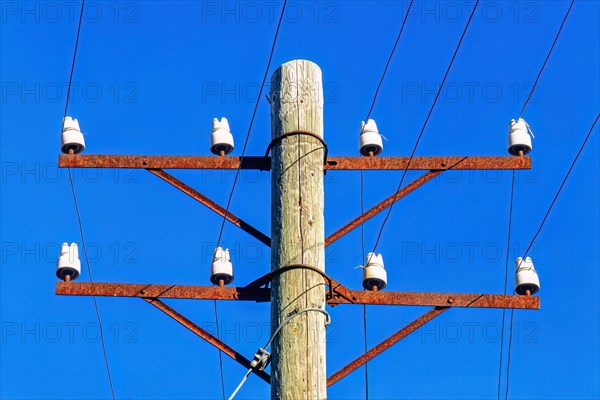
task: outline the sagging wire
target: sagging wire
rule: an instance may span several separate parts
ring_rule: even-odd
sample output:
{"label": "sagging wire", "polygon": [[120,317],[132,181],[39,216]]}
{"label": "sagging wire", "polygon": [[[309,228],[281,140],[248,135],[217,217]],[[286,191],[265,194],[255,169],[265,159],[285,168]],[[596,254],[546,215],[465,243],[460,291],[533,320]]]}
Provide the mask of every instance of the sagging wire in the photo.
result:
{"label": "sagging wire", "polygon": [[247,371],[238,385],[228,400],[233,400],[235,396],[243,386],[251,372],[256,369],[261,371],[264,370],[270,361],[270,353],[266,350],[284,326],[294,318],[304,313],[311,312],[318,312],[324,314],[326,318],[325,326],[330,325],[331,319],[329,314],[325,309],[312,307],[313,308],[305,308],[294,312],[284,319],[268,340],[266,344],[255,353],[251,364],[251,368]]}
{"label": "sagging wire", "polygon": [[[593,123],[571,164],[556,193],[539,226],[521,259],[524,260],[534,243],[542,229],[548,217],[572,171],[591,135],[600,117],[600,113],[598,113]],[[505,399],[508,399],[511,355],[512,335],[513,331],[512,327],[514,318],[514,309],[511,309],[510,326],[508,348],[506,376],[506,380]]]}
{"label": "sagging wire", "polygon": [[284,0],[281,14],[277,26],[268,61],[254,108],[250,123],[245,139],[240,159],[240,162],[235,175],[231,191],[229,195],[224,215],[222,221],[217,242],[217,247],[219,246],[228,212],[237,183],[239,179],[239,176],[247,147],[259,104],[261,99],[265,84],[271,64],[275,49],[277,40],[282,23],[286,7],[287,0]]}
{"label": "sagging wire", "polygon": [[463,31],[459,41],[448,66],[442,81],[439,87],[433,102],[428,113],[424,123],[421,129],[406,166],[404,170],[400,181],[390,206],[379,231],[372,253],[374,254],[380,241],[384,228],[389,218],[398,195],[400,191],[409,167],[413,159],[425,129],[440,95],[445,82],[459,50],[469,26],[470,26],[472,20],[480,0],[477,0],[472,10],[467,23]]}
{"label": "sagging wire", "polygon": [[519,114],[519,119],[522,115],[535,90],[540,77],[544,69],[555,46],[565,23],[568,17],[572,7],[574,3],[574,0],[572,0],[566,13],[562,21],[558,31],[550,48],[548,54],[547,54],[540,70],[535,80],[531,90],[523,105],[521,110]]}
{"label": "sagging wire", "polygon": [[[271,48],[268,61],[254,108],[247,133],[244,142],[240,159],[240,162],[235,174],[233,184],[228,198],[227,203],[221,224],[216,245],[217,248],[220,244],[225,224],[235,189],[238,181],[241,168],[245,155],[251,132],[262,95],[264,87],[272,61],[276,45],[277,40],[282,23],[286,7],[287,0],[284,0],[282,10],[278,22],[275,34]],[[220,350],[219,352],[219,361],[221,381],[223,399],[225,399],[224,379],[222,357]],[[218,310],[216,300],[213,300],[214,304],[215,320],[217,324],[217,338],[219,338],[218,315]]]}
{"label": "sagging wire", "polygon": [[[572,0],[563,18],[559,28],[550,48],[534,81],[534,83],[519,113],[519,119],[523,115],[524,111],[537,87],[538,82],[545,68],[564,26],[574,4],[574,0]],[[509,328],[509,337],[507,361],[507,378],[505,394],[505,398],[508,399],[509,379],[508,374],[510,366],[510,362],[512,342],[512,335],[514,316],[514,309],[511,309]],[[503,351],[505,324],[505,309],[503,309],[502,316],[500,359],[500,363],[498,381],[498,389],[497,398],[500,399],[501,394],[500,390],[501,386]],[[522,258],[525,259],[528,253],[547,217],[549,212],[562,188],[562,184],[558,192],[533,239]],[[509,223],[509,243],[507,247],[506,272],[508,272],[508,255],[510,243],[510,221]],[[511,191],[511,205],[510,215],[512,219],[512,191],[514,191],[514,170],[513,173],[513,187]],[[506,295],[506,281],[507,277],[505,275],[505,282],[504,295]],[[528,125],[526,126],[530,129]]]}
{"label": "sagging wire", "polygon": [[411,0],[410,2],[402,23],[397,37],[391,52],[386,63],[384,70],[377,87],[374,96],[372,103],[366,117],[365,121],[368,120],[372,112],[376,102],[376,100],[385,77],[389,66],[394,55],[395,51],[400,39],[410,12],[414,0]]}
{"label": "sagging wire", "polygon": [[[512,224],[515,178],[515,170],[512,171],[511,190],[510,195],[509,214],[508,223],[507,244],[505,265],[504,288],[504,297],[507,293],[507,286],[509,266],[510,247],[511,239]],[[498,400],[500,400],[501,392],[502,363],[503,359],[504,336],[505,328],[505,318],[506,310],[504,307],[502,311],[501,334],[499,368],[498,381],[498,390],[497,392]]]}
{"label": "sagging wire", "polygon": [[[367,323],[367,308],[366,304],[363,304],[363,321],[364,343],[364,353],[366,354],[368,351]],[[364,171],[360,170],[360,215],[364,215],[364,187],[363,172]],[[369,382],[368,361],[365,364],[365,399],[368,400],[369,396]],[[361,242],[362,258],[361,263],[365,258],[364,223],[360,225],[361,231]]]}
{"label": "sagging wire", "polygon": [[[68,83],[67,94],[65,102],[61,132],[64,128],[64,122],[67,115],[71,91],[72,82],[75,68],[83,18],[85,4],[85,0],[81,0],[81,5],[73,54]],[[87,250],[81,216],[77,199],[72,171],[68,167],[69,182],[75,208],[85,261],[89,277],[90,284],[93,282],[93,278]],[[112,398],[114,400],[116,398],[106,350],[103,327],[98,305],[96,296],[93,296],[94,307],[99,327],[99,333],[103,356]]]}
{"label": "sagging wire", "polygon": [[[412,7],[413,0],[411,0],[408,7],[395,42],[388,58],[381,77],[376,89],[374,95],[370,108],[365,119],[367,122],[374,108],[380,90],[400,39]],[[363,304],[363,321],[364,343],[364,352],[368,352],[367,325],[367,306]],[[363,171],[360,169],[360,211],[362,216],[364,213],[364,194]],[[369,400],[369,382],[368,363],[365,363],[365,399]],[[360,225],[361,231],[361,243],[362,255],[361,264],[365,257],[364,232],[364,223]]]}

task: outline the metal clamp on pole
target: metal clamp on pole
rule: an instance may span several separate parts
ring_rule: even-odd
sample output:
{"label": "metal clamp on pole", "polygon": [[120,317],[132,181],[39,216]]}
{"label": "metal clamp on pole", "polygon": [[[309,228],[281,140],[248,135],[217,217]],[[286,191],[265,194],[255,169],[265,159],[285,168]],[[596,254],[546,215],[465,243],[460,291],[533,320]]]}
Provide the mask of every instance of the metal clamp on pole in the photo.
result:
{"label": "metal clamp on pole", "polygon": [[312,271],[317,273],[323,277],[326,285],[329,289],[325,299],[330,300],[340,296],[350,303],[354,303],[354,300],[347,293],[349,290],[344,286],[319,269],[313,266],[302,264],[290,264],[268,273],[246,285],[244,289],[257,289],[263,286],[268,287],[268,284],[272,281],[274,277],[280,275],[285,272],[298,269],[303,269]]}
{"label": "metal clamp on pole", "polygon": [[291,131],[280,135],[272,140],[269,144],[265,153],[265,157],[268,157],[273,145],[277,143],[283,139],[291,136],[304,135],[312,137],[320,141],[323,146],[324,152],[324,160],[323,164],[326,165],[328,156],[328,147],[326,143],[323,138],[316,134],[312,132],[300,130],[294,130],[296,131]]}

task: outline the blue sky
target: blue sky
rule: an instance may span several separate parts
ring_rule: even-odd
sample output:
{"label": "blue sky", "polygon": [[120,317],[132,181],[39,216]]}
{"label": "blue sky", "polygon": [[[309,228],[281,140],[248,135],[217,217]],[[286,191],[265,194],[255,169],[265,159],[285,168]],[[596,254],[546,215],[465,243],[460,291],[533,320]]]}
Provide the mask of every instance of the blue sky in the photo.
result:
{"label": "blue sky", "polygon": [[[56,256],[60,242],[81,242],[66,170],[58,170],[59,135],[79,11],[78,2],[7,2],[1,2],[1,189],[2,225],[0,397],[10,399],[95,399],[110,398],[92,299],[54,296]],[[239,156],[269,52],[282,2],[89,1],[85,12],[68,114],[78,118],[86,136],[87,154],[208,155],[211,118],[227,116],[238,145],[233,155]],[[532,255],[541,280],[541,311],[515,311],[509,397],[517,399],[599,399],[599,140],[597,127],[534,246]],[[515,2],[481,1],[417,151],[417,155],[506,155],[507,121],[517,117],[569,4],[565,1]],[[511,172],[448,172],[397,203],[379,246],[387,265],[390,291],[502,293]],[[95,281],[208,284],[209,265],[221,218],[145,171],[77,170],[74,174]],[[331,155],[357,155],[359,124],[367,112],[408,3],[388,1],[290,2],[269,73],[288,60],[304,58],[318,63],[323,72],[325,99],[325,136]],[[516,181],[511,259],[524,251],[600,108],[598,1],[577,1],[524,116],[535,133],[532,170],[519,172]],[[370,398],[451,399],[496,398],[498,376],[501,310],[452,309],[369,363]],[[98,298],[117,398],[148,399],[221,398],[216,350],[140,299]],[[415,2],[372,115],[386,139],[384,155],[409,155],[472,7],[472,2]],[[218,308],[223,340],[249,358],[268,338],[268,304],[221,303]],[[335,307],[328,335],[328,376],[362,353],[362,306]],[[269,232],[269,173],[242,173],[230,210],[261,230]],[[326,233],[330,233],[359,214],[358,172],[335,172],[326,176]],[[222,239],[234,253],[235,284],[242,285],[269,271],[269,249],[228,223]],[[333,245],[327,253],[327,272],[350,288],[360,289],[360,236],[357,230]],[[426,311],[425,307],[373,307],[368,307],[369,345],[373,346]],[[175,175],[223,205],[233,182],[233,172],[173,171]],[[371,207],[394,191],[402,172],[367,172],[364,206]],[[261,99],[247,154],[262,155],[269,141],[269,104]],[[166,301],[201,326],[215,332],[212,302]],[[328,389],[330,399],[364,398],[364,375],[361,369]],[[225,390],[229,396],[245,372],[240,365],[224,357]],[[263,382],[252,375],[238,398],[266,398],[270,392]],[[383,218],[380,214],[365,226],[366,247],[372,247]]]}

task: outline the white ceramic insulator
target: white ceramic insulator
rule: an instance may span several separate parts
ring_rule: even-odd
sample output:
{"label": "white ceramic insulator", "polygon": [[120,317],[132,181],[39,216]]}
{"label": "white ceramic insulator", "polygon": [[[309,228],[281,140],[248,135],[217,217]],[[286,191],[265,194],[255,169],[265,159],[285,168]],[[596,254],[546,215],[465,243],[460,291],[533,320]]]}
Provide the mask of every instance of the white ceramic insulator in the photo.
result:
{"label": "white ceramic insulator", "polygon": [[212,125],[211,144],[210,149],[213,154],[219,155],[222,150],[224,154],[228,154],[232,152],[234,148],[234,141],[232,133],[231,133],[228,121],[224,116],[220,121],[216,118],[213,119]]}
{"label": "white ceramic insulator", "polygon": [[80,127],[77,119],[68,116],[63,119],[63,127],[61,137],[61,151],[66,154],[72,149],[75,154],[81,153],[85,148],[85,142],[83,134],[80,129]]}
{"label": "white ceramic insulator", "polygon": [[381,254],[377,255],[373,253],[367,253],[366,265],[363,269],[363,280],[362,282],[364,289],[372,291],[376,285],[377,290],[383,290],[387,285],[387,273],[384,267],[383,259]]}
{"label": "white ceramic insulator", "polygon": [[535,269],[532,261],[530,257],[523,258],[519,256],[515,261],[516,270],[515,279],[515,292],[520,295],[525,295],[528,289],[532,295],[538,292],[540,288],[540,284],[539,277]]}
{"label": "white ceramic insulator", "polygon": [[529,128],[525,120],[520,117],[517,122],[513,119],[509,122],[508,145],[508,152],[512,155],[519,155],[519,151],[523,151],[524,155],[529,153],[532,149],[532,142],[530,133]]}
{"label": "white ceramic insulator", "polygon": [[383,143],[381,135],[380,135],[375,121],[371,119],[368,119],[367,122],[361,121],[361,132],[359,138],[359,151],[361,155],[365,156],[369,156],[371,151],[373,154],[373,156],[377,156],[382,152],[383,148]]}
{"label": "white ceramic insulator", "polygon": [[57,262],[56,275],[59,279],[64,280],[66,275],[70,275],[70,279],[73,280],[77,279],[80,275],[81,271],[81,263],[79,257],[78,250],[78,246],[76,243],[72,243],[69,247],[68,243],[62,243],[61,250]]}
{"label": "white ceramic insulator", "polygon": [[214,254],[213,261],[211,266],[211,270],[210,281],[214,284],[218,285],[220,280],[226,285],[233,281],[233,267],[230,258],[229,250],[227,249],[223,250],[221,247],[217,247]]}

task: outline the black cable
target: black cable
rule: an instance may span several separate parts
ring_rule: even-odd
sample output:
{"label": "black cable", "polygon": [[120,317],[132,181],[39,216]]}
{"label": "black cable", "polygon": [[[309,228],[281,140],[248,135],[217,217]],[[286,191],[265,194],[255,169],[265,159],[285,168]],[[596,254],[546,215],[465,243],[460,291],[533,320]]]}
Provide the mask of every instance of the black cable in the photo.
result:
{"label": "black cable", "polygon": [[[364,189],[363,170],[360,170],[360,215],[364,215]],[[360,228],[361,226],[361,241],[362,257],[361,264],[363,259],[364,261],[365,259],[365,255],[364,234],[364,223],[361,223]]]}
{"label": "black cable", "polygon": [[[364,353],[367,353],[368,349],[367,330],[367,308],[366,304],[363,304],[363,320],[364,342]],[[360,215],[364,215],[364,187],[363,172],[364,171],[360,170]],[[365,399],[368,400],[369,396],[369,384],[368,361],[365,365]],[[360,225],[361,231],[361,240],[362,258],[361,263],[365,258],[364,223]]]}
{"label": "black cable", "polygon": [[523,256],[525,258],[539,234],[547,219],[551,210],[553,207],[567,180],[573,169],[588,140],[592,133],[594,128],[600,117],[600,114],[598,114],[584,140],[571,164],[560,186],[549,207],[544,216],[540,225],[533,238],[529,244]]}
{"label": "black cable", "polygon": [[[535,234],[529,244],[522,258],[524,260],[527,255],[540,232],[546,221],[548,216],[564,186],[584,148],[594,129],[594,128],[600,117],[600,113],[599,113],[593,123],[583,142],[571,164],[560,186],[543,218],[541,223]],[[509,376],[511,356],[512,329],[514,313],[514,309],[511,309],[510,330],[508,350],[506,377],[506,385],[505,398],[508,399],[509,383]]]}
{"label": "black cable", "polygon": [[[555,46],[573,5],[575,0],[572,0],[567,10],[547,55],[537,75],[531,90],[523,105],[519,114],[519,119],[523,115],[524,111],[532,96],[536,88],[541,75],[546,65]],[[523,259],[526,257],[530,249],[541,229],[563,186],[586,142],[593,129],[597,119],[596,119],[581,148],[570,168],[557,193],[545,215],[539,228],[524,254]],[[505,397],[508,400],[509,382],[509,375],[511,354],[514,313],[514,309],[511,309],[509,328],[509,337],[507,363],[507,371]],[[498,384],[498,400],[500,399],[501,376],[502,370],[502,361],[504,337],[505,309],[502,310],[502,331],[500,353],[500,362]],[[507,249],[506,272],[508,272],[508,247]],[[506,281],[507,277],[505,274],[505,284],[504,295],[506,295]],[[512,216],[512,191],[511,193],[511,218]],[[509,223],[509,246],[510,244],[510,221]],[[514,170],[513,172],[513,191],[514,189]]]}
{"label": "black cable", "polygon": [[365,122],[367,122],[371,114],[373,109],[380,89],[384,80],[387,71],[390,64],[403,31],[406,22],[410,12],[413,2],[413,0],[410,0],[409,6],[405,15],[399,32],[391,52],[384,69],[383,73],[376,89],[374,97],[370,108],[366,118],[365,117]]}
{"label": "black cable", "polygon": [[[273,57],[276,44],[283,18],[287,2],[287,0],[284,0],[282,11],[278,22],[267,65],[265,70],[260,89],[254,108],[249,127],[245,139],[240,160],[239,166],[236,171],[231,191],[229,195],[224,215],[222,221],[216,245],[218,247],[220,243],[234,192],[237,184],[241,168],[249,140],[250,135],[265,84]],[[219,351],[219,360],[221,383],[223,400],[225,398],[224,377],[221,351]],[[216,300],[212,300],[214,301],[215,320],[217,324],[217,338],[219,338],[218,315]]]}
{"label": "black cable", "polygon": [[[364,341],[364,351],[366,354],[368,350],[367,331],[367,308],[366,304],[363,304],[363,319]],[[368,362],[365,362],[365,399],[368,400],[369,398],[369,379]]]}
{"label": "black cable", "polygon": [[81,8],[79,18],[78,25],[74,50],[70,72],[68,84],[68,88],[67,95],[65,103],[63,119],[67,114],[68,107],[73,76],[75,67],[76,58],[78,47],[81,29],[83,17],[84,10],[85,0],[81,0]]}
{"label": "black cable", "polygon": [[[381,77],[376,89],[370,108],[364,122],[368,122],[370,116],[374,108],[379,92],[396,49],[400,39],[411,9],[414,0],[411,0],[408,7],[395,42],[392,49],[385,66]],[[366,305],[363,305],[363,319],[364,341],[364,352],[368,352],[367,327],[367,309]],[[364,212],[364,191],[363,172],[361,169],[360,174],[360,208],[361,216]],[[369,382],[368,363],[365,363],[365,399],[369,400]],[[361,240],[362,258],[361,263],[365,260],[364,229],[364,223],[361,223]]]}
{"label": "black cable", "polygon": [[[76,38],[69,77],[67,93],[63,115],[63,120],[61,130],[61,134],[64,127],[64,122],[67,115],[71,89],[75,66],[84,12],[85,0],[81,0],[81,7],[77,29]],[[93,278],[89,260],[81,218],[71,168],[68,168],[69,181],[75,207],[81,239],[84,257],[89,277],[90,282],[93,282]],[[94,306],[99,326],[99,330],[102,350],[110,388],[113,400],[116,399],[106,349],[103,328],[96,296],[93,296]]]}
{"label": "black cable", "polygon": [[[219,362],[220,376],[222,395],[223,400],[226,400],[225,389],[224,376],[223,372],[223,368],[222,351],[218,349]],[[220,338],[219,320],[218,318],[217,301],[213,299],[216,325],[216,332],[217,338]]]}
{"label": "black cable", "polygon": [[519,114],[519,118],[521,117],[530,99],[534,92],[537,85],[539,79],[546,65],[558,39],[569,14],[574,3],[574,0],[572,0],[566,13],[563,19],[559,29],[556,35],[549,51],[536,78],[533,86]]}
{"label": "black cable", "polygon": [[513,333],[513,329],[514,309],[511,309],[510,321],[509,328],[509,338],[507,356],[507,363],[506,378],[505,399],[508,400],[509,384],[509,376],[511,356],[512,340]]}
{"label": "black cable", "polygon": [[225,213],[224,213],[221,225],[217,242],[217,247],[219,246],[228,212],[231,203],[235,188],[237,184],[241,168],[249,140],[250,135],[262,94],[272,60],[278,36],[283,19],[286,6],[288,0],[284,0],[281,14],[279,19],[266,68],[264,74],[258,96],[254,108],[250,123],[244,143],[238,169],[236,171],[233,184],[227,203]]}
{"label": "black cable", "polygon": [[[512,174],[510,198],[509,213],[508,224],[507,245],[505,265],[504,288],[503,292],[506,297],[507,291],[507,283],[508,277],[511,236],[512,225],[513,207],[514,194],[515,180],[515,172],[513,169]],[[499,371],[498,378],[498,393],[497,391],[498,400],[500,400],[501,392],[501,381],[502,371],[503,351],[504,342],[505,320],[505,316],[506,310],[504,307],[502,310],[501,339],[500,348]]]}
{"label": "black cable", "polygon": [[419,143],[435,106],[440,95],[441,91],[449,73],[460,47],[469,26],[479,3],[479,0],[477,1],[474,6],[455,50],[433,102],[428,114],[419,134],[405,169],[404,170],[400,181],[390,206],[378,234],[373,251],[375,253],[383,232],[384,227],[388,220],[391,213],[397,197],[401,189],[404,179],[416,152]]}
{"label": "black cable", "polygon": [[[71,172],[71,168],[68,168],[68,172],[71,189],[77,216],[83,251],[89,277],[90,283],[93,283],[93,279],[84,234],[79,208],[74,185],[74,180]],[[116,399],[107,355],[104,337],[103,328],[96,296],[93,296],[93,300],[96,314],[99,326],[99,330],[103,355],[108,378],[111,392],[113,400]]]}
{"label": "black cable", "polygon": [[[364,122],[367,122],[373,110],[379,92],[394,54],[401,36],[412,6],[414,0],[411,0],[392,50],[389,56],[377,87],[369,110]],[[363,319],[364,341],[364,348],[365,354],[368,350],[367,329],[367,310],[366,305],[363,305]],[[363,172],[361,169],[360,174],[360,204],[361,216],[364,212],[364,207],[363,198],[364,194],[363,177]],[[365,363],[365,399],[368,400],[369,396],[369,382],[368,363]],[[361,224],[361,238],[362,260],[365,260],[364,231],[364,224]]]}

